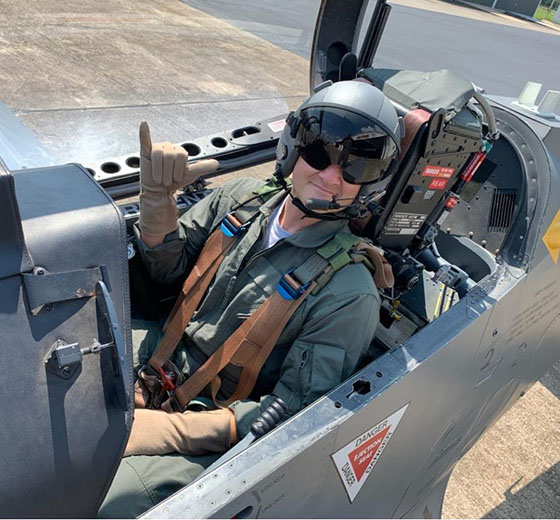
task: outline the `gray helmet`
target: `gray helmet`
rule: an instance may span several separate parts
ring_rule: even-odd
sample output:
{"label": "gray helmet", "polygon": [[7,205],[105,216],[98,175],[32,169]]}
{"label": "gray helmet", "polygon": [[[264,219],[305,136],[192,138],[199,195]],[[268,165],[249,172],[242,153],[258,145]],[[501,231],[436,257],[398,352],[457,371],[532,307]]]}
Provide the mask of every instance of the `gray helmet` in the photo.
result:
{"label": "gray helmet", "polygon": [[394,107],[381,91],[368,82],[356,80],[333,83],[329,81],[318,86],[310,97],[306,99],[298,109],[289,115],[277,148],[277,177],[284,178],[290,175],[297,160],[300,156],[312,167],[320,170],[333,163],[338,164],[342,167],[344,179],[348,182],[362,185],[358,198],[376,192],[376,186],[395,171],[397,158],[400,152],[401,128],[398,116]]}

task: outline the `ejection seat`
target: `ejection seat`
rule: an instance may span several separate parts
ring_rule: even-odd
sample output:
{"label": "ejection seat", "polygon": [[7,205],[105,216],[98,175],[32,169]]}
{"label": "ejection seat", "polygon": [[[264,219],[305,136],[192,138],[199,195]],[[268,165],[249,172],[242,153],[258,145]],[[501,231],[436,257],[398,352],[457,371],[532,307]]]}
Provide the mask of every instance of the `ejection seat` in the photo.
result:
{"label": "ejection seat", "polygon": [[[398,168],[384,188],[385,194],[380,201],[383,212],[365,220],[351,222],[354,233],[371,239],[384,249],[386,257],[392,265],[395,277],[395,287],[402,303],[420,318],[414,329],[433,320],[442,310],[434,311],[441,296],[440,286],[432,281],[433,275],[441,266],[439,257],[430,256],[425,246],[435,243],[444,258],[443,262],[455,268],[454,274],[463,271],[468,274],[468,285],[457,279],[462,293],[492,271],[493,260],[471,246],[468,239],[454,237],[442,232],[444,220],[459,202],[459,195],[466,181],[460,176],[469,169],[472,159],[483,145],[481,115],[471,101],[474,93],[473,85],[447,71],[428,73],[382,69],[364,69],[360,75],[361,79],[369,81],[382,90],[391,100],[403,120],[405,133],[402,140]],[[381,323],[389,327],[393,319],[385,319],[382,309]]]}
{"label": "ejection seat", "polygon": [[396,252],[405,251],[425,224],[442,224],[433,220],[440,217],[441,210],[446,204],[450,206],[456,203],[456,198],[449,202],[453,187],[472,153],[481,149],[481,121],[477,110],[470,102],[474,90],[472,84],[444,70],[431,73],[370,68],[362,71],[361,76],[382,90],[393,102],[399,114],[403,118],[405,131],[398,169],[386,187],[386,193],[381,202],[384,209],[383,213],[362,224],[362,234],[373,238],[383,247]]}

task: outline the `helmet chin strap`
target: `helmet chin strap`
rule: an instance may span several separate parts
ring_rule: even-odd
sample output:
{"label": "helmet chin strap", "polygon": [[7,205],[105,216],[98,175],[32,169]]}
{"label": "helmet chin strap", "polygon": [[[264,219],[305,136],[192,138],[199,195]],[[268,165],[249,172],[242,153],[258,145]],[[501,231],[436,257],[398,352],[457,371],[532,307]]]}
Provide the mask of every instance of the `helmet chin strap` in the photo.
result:
{"label": "helmet chin strap", "polygon": [[288,194],[291,199],[291,202],[304,214],[302,218],[312,218],[331,221],[336,220],[348,220],[351,218],[342,211],[336,214],[330,213],[319,213],[307,208],[303,202],[292,194],[292,189],[288,185],[282,173],[281,167],[277,165],[274,176],[280,185]]}

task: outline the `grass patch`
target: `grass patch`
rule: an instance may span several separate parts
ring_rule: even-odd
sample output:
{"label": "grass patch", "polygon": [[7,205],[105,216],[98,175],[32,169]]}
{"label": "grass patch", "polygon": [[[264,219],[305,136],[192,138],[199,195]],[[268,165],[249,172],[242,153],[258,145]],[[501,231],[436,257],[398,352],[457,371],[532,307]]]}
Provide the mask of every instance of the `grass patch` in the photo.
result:
{"label": "grass patch", "polygon": [[534,17],[535,18],[541,20],[547,20],[552,21],[555,15],[556,11],[556,9],[555,9],[550,12],[549,12],[547,8],[540,6],[539,6],[535,12]]}

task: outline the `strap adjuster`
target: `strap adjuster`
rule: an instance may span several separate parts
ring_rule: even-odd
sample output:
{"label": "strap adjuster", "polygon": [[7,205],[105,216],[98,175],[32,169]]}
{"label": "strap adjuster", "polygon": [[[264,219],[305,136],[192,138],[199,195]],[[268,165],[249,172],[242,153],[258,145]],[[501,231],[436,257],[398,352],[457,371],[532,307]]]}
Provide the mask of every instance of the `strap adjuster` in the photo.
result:
{"label": "strap adjuster", "polygon": [[230,213],[225,216],[221,223],[221,230],[226,236],[230,237],[237,236],[244,232],[246,228],[246,224],[242,224],[241,222],[234,214]]}
{"label": "strap adjuster", "polygon": [[302,285],[297,281],[293,275],[295,270],[293,269],[287,273],[283,275],[278,284],[278,292],[284,299],[289,300],[295,300],[299,298],[310,286],[310,282]]}
{"label": "strap adjuster", "polygon": [[162,391],[167,392],[170,396],[175,390],[175,386],[174,379],[171,378],[162,367],[158,367],[157,371],[159,375],[162,387]]}

